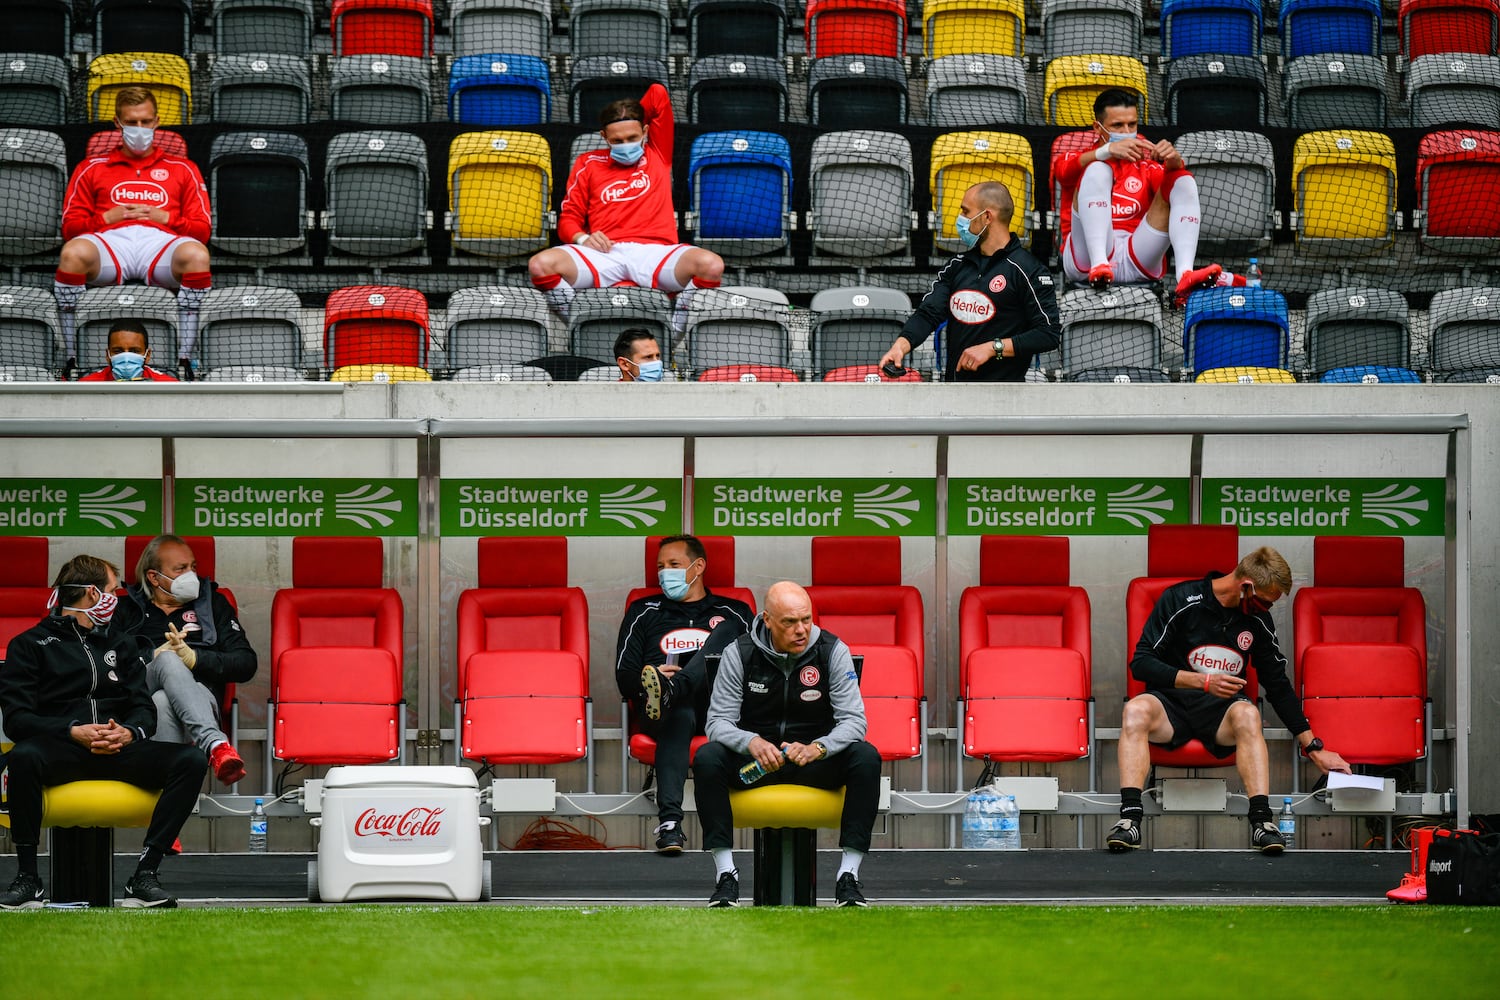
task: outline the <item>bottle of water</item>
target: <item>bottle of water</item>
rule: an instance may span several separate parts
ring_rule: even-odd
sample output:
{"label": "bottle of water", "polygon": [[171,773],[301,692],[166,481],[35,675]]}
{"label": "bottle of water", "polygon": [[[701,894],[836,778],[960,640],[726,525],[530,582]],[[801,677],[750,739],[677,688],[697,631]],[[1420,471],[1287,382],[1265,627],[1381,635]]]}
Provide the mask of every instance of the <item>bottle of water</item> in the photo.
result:
{"label": "bottle of water", "polygon": [[966,801],[963,823],[963,848],[967,850],[993,850],[1001,848],[998,816],[996,809],[998,798],[988,785],[972,791]]}
{"label": "bottle of water", "polygon": [[1018,851],[1022,849],[1020,829],[1020,814],[1014,795],[1005,794],[998,797],[997,814],[997,848],[1004,850]]}
{"label": "bottle of water", "polygon": [[262,799],[256,797],[250,820],[250,828],[248,850],[253,853],[263,853],[267,852],[268,834],[268,823]]}
{"label": "bottle of water", "polygon": [[1249,287],[1262,287],[1262,273],[1257,258],[1250,258],[1246,275],[1246,285]]}
{"label": "bottle of water", "polygon": [[[743,784],[750,785],[762,778],[768,771],[757,761],[752,759],[749,763],[743,766],[739,771],[739,778]],[[786,758],[786,750],[782,748],[780,752],[784,761]]]}
{"label": "bottle of water", "polygon": [[1294,847],[1296,832],[1296,819],[1292,807],[1292,801],[1290,797],[1284,797],[1283,804],[1278,820],[1278,828],[1285,842],[1285,846],[1289,849]]}

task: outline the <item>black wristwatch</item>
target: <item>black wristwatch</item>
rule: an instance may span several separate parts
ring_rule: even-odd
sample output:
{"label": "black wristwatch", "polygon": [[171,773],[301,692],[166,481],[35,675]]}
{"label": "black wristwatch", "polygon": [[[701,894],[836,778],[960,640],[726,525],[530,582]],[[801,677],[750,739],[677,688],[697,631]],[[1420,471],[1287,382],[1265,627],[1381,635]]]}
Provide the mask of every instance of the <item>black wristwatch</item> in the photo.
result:
{"label": "black wristwatch", "polygon": [[1319,738],[1315,737],[1304,747],[1300,748],[1300,752],[1303,757],[1310,757],[1311,753],[1325,750],[1325,743]]}

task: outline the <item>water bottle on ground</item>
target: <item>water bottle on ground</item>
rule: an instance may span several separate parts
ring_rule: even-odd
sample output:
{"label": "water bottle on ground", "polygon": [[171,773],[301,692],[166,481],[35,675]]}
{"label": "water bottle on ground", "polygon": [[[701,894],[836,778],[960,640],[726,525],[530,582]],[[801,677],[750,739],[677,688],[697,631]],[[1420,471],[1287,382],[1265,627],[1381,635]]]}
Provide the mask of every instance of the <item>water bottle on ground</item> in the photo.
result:
{"label": "water bottle on ground", "polygon": [[1296,819],[1292,807],[1292,801],[1290,797],[1284,797],[1283,804],[1278,821],[1278,828],[1285,842],[1286,849],[1294,847],[1296,831]]}
{"label": "water bottle on ground", "polygon": [[1250,258],[1246,274],[1246,285],[1249,287],[1262,287],[1262,273],[1257,258]]}
{"label": "water bottle on ground", "polygon": [[267,852],[268,835],[268,823],[262,799],[256,797],[250,820],[250,829],[248,850],[253,853],[263,853]]}
{"label": "water bottle on ground", "polygon": [[[750,786],[769,772],[757,761],[752,759],[749,763],[743,766],[739,771],[739,776],[742,783]],[[781,752],[784,761],[786,758],[786,750],[782,747]]]}

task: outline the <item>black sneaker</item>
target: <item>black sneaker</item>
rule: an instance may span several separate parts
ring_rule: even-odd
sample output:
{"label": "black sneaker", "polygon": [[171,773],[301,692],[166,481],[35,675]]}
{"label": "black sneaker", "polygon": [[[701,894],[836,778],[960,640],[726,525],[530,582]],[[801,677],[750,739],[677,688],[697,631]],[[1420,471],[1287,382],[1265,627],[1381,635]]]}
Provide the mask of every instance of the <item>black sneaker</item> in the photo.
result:
{"label": "black sneaker", "polygon": [[1140,848],[1142,844],[1142,834],[1140,825],[1137,821],[1127,818],[1121,818],[1109,831],[1106,838],[1106,846],[1110,852],[1118,853]]}
{"label": "black sneaker", "polygon": [[1278,828],[1276,823],[1271,821],[1266,821],[1251,824],[1251,844],[1262,853],[1268,855],[1278,855],[1285,849],[1285,840]]}
{"label": "black sneaker", "polygon": [[861,891],[860,884],[853,872],[846,872],[838,877],[835,888],[835,900],[838,907],[856,906],[861,907],[867,907],[868,903]]}
{"label": "black sneaker", "polygon": [[680,856],[685,849],[686,841],[680,822],[670,820],[660,824],[654,831],[657,835],[656,844],[656,853],[666,856]]}
{"label": "black sneaker", "polygon": [[174,908],[178,906],[177,899],[162,888],[157,872],[152,871],[137,871],[126,884],[124,897],[121,904],[124,907],[141,908],[149,907]]}
{"label": "black sneaker", "polygon": [[34,874],[18,873],[12,882],[7,892],[0,894],[0,909],[11,910],[37,909],[43,907],[44,887],[39,877]]}
{"label": "black sneaker", "polygon": [[646,696],[644,710],[647,721],[659,721],[670,707],[672,699],[672,680],[658,670],[655,666],[648,664],[641,669],[641,684]]}
{"label": "black sneaker", "polygon": [[707,905],[711,908],[737,907],[739,903],[739,884],[736,870],[725,873],[719,877],[716,887]]}

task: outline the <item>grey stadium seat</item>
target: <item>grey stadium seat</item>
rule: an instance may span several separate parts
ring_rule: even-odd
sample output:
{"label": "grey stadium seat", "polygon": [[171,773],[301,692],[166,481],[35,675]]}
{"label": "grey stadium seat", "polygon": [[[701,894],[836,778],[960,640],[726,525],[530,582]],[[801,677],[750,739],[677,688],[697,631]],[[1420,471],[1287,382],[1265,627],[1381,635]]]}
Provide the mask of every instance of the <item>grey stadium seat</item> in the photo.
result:
{"label": "grey stadium seat", "polygon": [[250,55],[221,55],[214,62],[210,76],[210,106],[212,119],[217,122],[242,123],[261,127],[304,124],[310,119],[312,103],[311,75],[306,61],[299,56],[269,53]]}
{"label": "grey stadium seat", "polygon": [[813,314],[811,337],[812,368],[818,373],[841,367],[875,363],[893,343],[912,312],[911,300],[904,292],[884,287],[843,287],[821,290],[814,295],[810,307]]}
{"label": "grey stadium seat", "polygon": [[1043,4],[1043,37],[1049,59],[1067,55],[1115,54],[1136,57],[1141,55],[1142,13],[1140,0],[1046,0]]}
{"label": "grey stadium seat", "polygon": [[1447,124],[1469,124],[1492,129],[1500,129],[1500,57],[1470,53],[1421,56],[1411,62],[1406,77],[1411,127],[1429,128]]}
{"label": "grey stadium seat", "polygon": [[907,119],[907,77],[901,60],[890,57],[866,55],[834,55],[812,60],[808,78],[808,112],[810,123],[826,128],[845,129],[877,128],[906,123]]}
{"label": "grey stadium seat", "polygon": [[[616,364],[598,366],[586,370],[577,377],[577,382],[619,382],[621,374]],[[664,379],[669,378],[665,374]]]}
{"label": "grey stadium seat", "polygon": [[30,129],[0,129],[0,189],[7,193],[8,209],[0,219],[0,262],[24,263],[43,255],[49,257],[62,244],[60,228],[64,193],[69,173],[65,147],[61,137],[52,132]]}
{"label": "grey stadium seat", "polygon": [[581,126],[597,128],[597,114],[606,105],[617,99],[638,99],[653,82],[668,85],[669,72],[666,62],[661,59],[633,55],[624,57],[603,55],[586,57],[574,60],[569,104],[573,121]]}
{"label": "grey stadium seat", "polygon": [[910,232],[915,226],[912,208],[912,151],[906,137],[894,133],[862,130],[828,132],[815,137],[811,151],[809,228],[813,231],[813,255],[843,258],[886,258],[909,251]]}
{"label": "grey stadium seat", "polygon": [[325,186],[328,207],[322,219],[332,249],[350,255],[384,257],[415,254],[424,247],[426,231],[430,226],[427,148],[418,136],[408,133],[382,130],[344,133],[330,139],[326,151]]}
{"label": "grey stadium seat", "polygon": [[125,285],[91,288],[86,291],[76,310],[77,356],[80,368],[87,371],[106,363],[109,327],[117,319],[128,318],[141,320],[148,330],[148,341],[155,367],[167,371],[176,365],[178,353],[176,297],[173,293],[157,286]]}
{"label": "grey stadium seat", "polygon": [[549,55],[552,32],[551,7],[549,0],[455,0],[450,4],[454,52],[457,56],[498,53],[527,55],[545,59]]}
{"label": "grey stadium seat", "polygon": [[215,0],[213,7],[214,52],[220,55],[277,53],[305,56],[310,54],[315,17],[312,0]]}
{"label": "grey stadium seat", "polygon": [[1289,126],[1302,129],[1347,128],[1384,128],[1387,116],[1387,99],[1385,65],[1379,57],[1354,54],[1319,54],[1294,58],[1286,65],[1283,76],[1286,112]]}
{"label": "grey stadium seat", "polygon": [[0,366],[0,383],[17,382],[50,382],[59,380],[59,373],[53,369],[34,366],[5,364]]}
{"label": "grey stadium seat", "polygon": [[1265,66],[1258,57],[1239,55],[1205,55],[1197,54],[1171,60],[1167,75],[1167,97],[1168,123],[1188,128],[1212,128],[1224,126],[1265,125],[1267,109]]}
{"label": "grey stadium seat", "polygon": [[50,289],[31,286],[2,285],[0,289],[0,344],[5,344],[5,360],[7,364],[52,369],[58,368],[64,360],[62,339],[53,296]]}
{"label": "grey stadium seat", "polygon": [[446,313],[445,353],[447,366],[454,369],[515,364],[550,354],[547,303],[542,294],[532,287],[495,285],[456,289],[449,298]]}
{"label": "grey stadium seat", "polygon": [[638,326],[650,330],[656,337],[666,362],[670,353],[670,304],[665,294],[659,291],[634,287],[586,289],[576,293],[569,307],[568,322],[568,336],[571,354],[613,364],[613,344],[619,333],[627,327]]}
{"label": "grey stadium seat", "polygon": [[928,124],[940,128],[957,128],[1003,124],[1025,124],[1028,120],[1025,63],[1019,58],[993,54],[946,55],[932,61],[927,68],[927,104]]}
{"label": "grey stadium seat", "polygon": [[205,298],[200,313],[200,334],[197,345],[202,369],[210,371],[222,367],[262,364],[299,369],[312,366],[305,358],[304,338],[300,323],[300,301],[295,293],[285,288],[251,285],[215,287]]}
{"label": "grey stadium seat", "polygon": [[569,32],[571,53],[575,59],[598,56],[617,57],[622,56],[661,60],[667,59],[670,22],[667,0],[573,0],[570,10]]}
{"label": "grey stadium seat", "polygon": [[307,207],[310,166],[306,140],[286,132],[224,132],[215,137],[211,147],[208,177],[214,221],[212,243],[217,251],[248,257],[282,257],[305,250],[308,230],[313,224]]}
{"label": "grey stadium seat", "polygon": [[231,365],[210,370],[203,374],[202,379],[208,382],[234,382],[257,383],[293,382],[307,380],[307,376],[301,369],[285,366],[253,365]]}
{"label": "grey stadium seat", "polygon": [[54,126],[68,121],[69,74],[67,64],[59,57],[36,53],[0,53],[0,121],[21,125]]}
{"label": "grey stadium seat", "polygon": [[1269,244],[1276,224],[1274,154],[1268,137],[1253,132],[1230,130],[1211,130],[1183,134],[1174,143],[1191,169],[1198,186],[1203,213],[1199,243],[1207,250],[1223,253],[1250,253]]}
{"label": "grey stadium seat", "polygon": [[1430,366],[1434,372],[1444,373],[1500,367],[1500,286],[1445,289],[1435,294],[1429,304]]}
{"label": "grey stadium seat", "polygon": [[788,88],[786,68],[780,60],[766,57],[720,55],[704,57],[694,62],[689,75],[689,120],[695,123],[737,129],[774,128],[788,119]]}
{"label": "grey stadium seat", "polygon": [[1167,374],[1159,368],[1138,368],[1126,366],[1095,368],[1066,373],[1064,381],[1079,383],[1153,384],[1166,383],[1171,381]]}
{"label": "grey stadium seat", "polygon": [[1309,370],[1317,373],[1348,366],[1388,366],[1405,368],[1410,366],[1410,328],[1407,301],[1398,293],[1388,289],[1369,287],[1350,287],[1319,291],[1309,298],[1306,314],[1306,339]]}
{"label": "grey stadium seat", "polygon": [[1148,287],[1136,285],[1121,285],[1101,294],[1090,290],[1076,290],[1063,295],[1060,305],[1061,327],[1061,367],[1069,373],[1091,369],[1123,367],[1153,369],[1161,367],[1163,325],[1160,302]]}
{"label": "grey stadium seat", "polygon": [[549,382],[553,379],[548,372],[540,368],[521,364],[485,364],[458,369],[451,376],[451,381],[476,382]]}
{"label": "grey stadium seat", "polygon": [[785,295],[777,289],[737,286],[696,291],[688,305],[683,341],[674,346],[673,356],[680,367],[685,349],[687,366],[696,371],[725,365],[754,364],[787,367],[790,354],[789,303]]}
{"label": "grey stadium seat", "polygon": [[391,125],[427,122],[431,105],[431,85],[428,59],[411,56],[353,55],[335,59],[330,86],[332,119]]}

